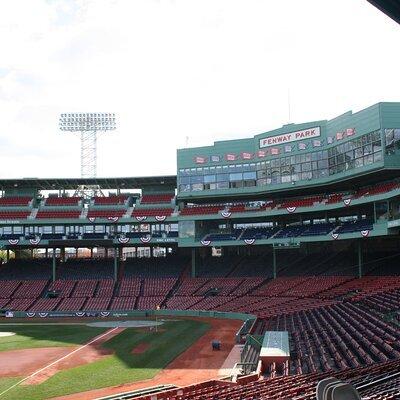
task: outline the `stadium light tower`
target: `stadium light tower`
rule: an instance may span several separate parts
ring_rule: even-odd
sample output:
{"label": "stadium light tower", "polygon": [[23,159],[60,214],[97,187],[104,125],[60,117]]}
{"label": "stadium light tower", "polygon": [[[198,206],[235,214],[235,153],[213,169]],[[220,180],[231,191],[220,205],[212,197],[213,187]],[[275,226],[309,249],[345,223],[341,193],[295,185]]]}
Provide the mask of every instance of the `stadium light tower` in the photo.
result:
{"label": "stadium light tower", "polygon": [[[79,132],[81,139],[81,178],[96,178],[97,172],[97,132],[104,132],[116,129],[116,118],[114,113],[65,113],[60,115],[59,124],[60,131],[73,132]],[[97,194],[102,194],[98,185],[83,185],[77,189],[84,197],[90,197]]]}

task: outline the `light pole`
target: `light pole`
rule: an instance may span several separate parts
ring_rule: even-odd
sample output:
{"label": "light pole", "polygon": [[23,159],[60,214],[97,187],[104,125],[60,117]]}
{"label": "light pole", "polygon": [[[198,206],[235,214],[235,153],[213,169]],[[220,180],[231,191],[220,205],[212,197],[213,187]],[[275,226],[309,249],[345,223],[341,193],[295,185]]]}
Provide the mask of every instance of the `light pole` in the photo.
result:
{"label": "light pole", "polygon": [[[81,140],[81,178],[96,178],[97,172],[97,132],[104,132],[116,129],[116,118],[114,113],[62,113],[59,119],[59,127],[61,131],[72,132],[79,132]],[[102,195],[99,185],[91,185],[83,184],[78,187],[77,192],[85,197],[91,197],[95,195]]]}

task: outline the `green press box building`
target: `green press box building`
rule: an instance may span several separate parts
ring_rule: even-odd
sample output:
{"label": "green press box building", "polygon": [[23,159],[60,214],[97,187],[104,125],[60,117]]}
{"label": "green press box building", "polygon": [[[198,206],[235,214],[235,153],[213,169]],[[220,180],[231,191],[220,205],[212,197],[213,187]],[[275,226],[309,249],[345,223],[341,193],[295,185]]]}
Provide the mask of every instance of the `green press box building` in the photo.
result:
{"label": "green press box building", "polygon": [[322,120],[299,124],[289,124],[275,130],[253,136],[253,138],[216,142],[211,146],[177,150],[177,178],[179,199],[186,200],[204,198],[240,196],[248,195],[269,196],[277,193],[305,189],[299,193],[329,191],[352,188],[355,183],[368,184],[396,176],[400,163],[398,146],[400,138],[400,103],[379,103],[356,113],[348,112],[331,120]]}

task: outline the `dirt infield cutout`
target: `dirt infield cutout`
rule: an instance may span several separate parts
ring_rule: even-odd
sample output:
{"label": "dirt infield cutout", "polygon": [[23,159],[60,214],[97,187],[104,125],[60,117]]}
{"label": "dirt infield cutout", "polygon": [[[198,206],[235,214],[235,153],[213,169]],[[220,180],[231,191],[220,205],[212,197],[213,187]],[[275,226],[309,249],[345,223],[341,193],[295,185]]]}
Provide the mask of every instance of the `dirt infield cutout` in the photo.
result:
{"label": "dirt infield cutout", "polygon": [[13,332],[0,332],[0,338],[4,337],[8,337],[13,336],[16,334]]}

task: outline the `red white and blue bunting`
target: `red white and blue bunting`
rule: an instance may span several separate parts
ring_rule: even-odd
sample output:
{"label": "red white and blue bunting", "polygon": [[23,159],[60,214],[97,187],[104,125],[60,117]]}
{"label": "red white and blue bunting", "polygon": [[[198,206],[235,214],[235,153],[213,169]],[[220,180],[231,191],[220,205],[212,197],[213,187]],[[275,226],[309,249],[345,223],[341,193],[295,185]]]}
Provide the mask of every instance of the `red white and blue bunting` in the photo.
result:
{"label": "red white and blue bunting", "polygon": [[136,220],[140,222],[146,220],[147,218],[147,216],[136,216],[136,218],[135,216]]}
{"label": "red white and blue bunting", "polygon": [[39,317],[44,318],[46,318],[48,315],[48,313],[46,312],[39,312]]}
{"label": "red white and blue bunting", "polygon": [[347,198],[349,199],[343,199],[343,202],[345,206],[349,206],[351,203],[351,198]]}
{"label": "red white and blue bunting", "polygon": [[88,217],[88,220],[93,223],[94,221],[95,223],[96,218],[97,217]]}
{"label": "red white and blue bunting", "polygon": [[286,208],[289,213],[292,213],[296,211],[297,207],[293,206],[295,207],[288,207]]}
{"label": "red white and blue bunting", "polygon": [[75,313],[77,317],[81,317],[85,316],[85,312],[77,312]]}
{"label": "red white and blue bunting", "polygon": [[119,217],[114,216],[111,216],[107,217],[107,220],[114,222],[117,222],[119,219]]}
{"label": "red white and blue bunting", "polygon": [[337,233],[332,233],[331,235],[334,240],[337,240],[339,236],[339,234]]}
{"label": "red white and blue bunting", "polygon": [[151,241],[151,237],[149,234],[148,236],[140,237],[140,241],[143,243],[149,243]]}
{"label": "red white and blue bunting", "polygon": [[168,218],[164,215],[165,216],[155,216],[155,218],[158,222],[162,222],[166,220],[164,219]]}
{"label": "red white and blue bunting", "polygon": [[130,238],[123,236],[119,237],[118,238],[118,242],[122,244],[125,244],[129,242],[130,240]]}
{"label": "red white and blue bunting", "polygon": [[204,246],[209,246],[211,243],[211,241],[209,240],[201,240],[201,244]]}
{"label": "red white and blue bunting", "polygon": [[223,218],[230,218],[230,217],[232,213],[229,211],[221,211],[221,213],[220,213]]}
{"label": "red white and blue bunting", "polygon": [[36,237],[35,239],[29,239],[30,244],[33,245],[38,245],[40,243],[41,239],[40,237]]}
{"label": "red white and blue bunting", "polygon": [[108,317],[110,314],[110,312],[106,312],[102,311],[104,312],[100,312],[100,316],[103,317]]}
{"label": "red white and blue bunting", "polygon": [[256,239],[252,238],[253,239],[244,239],[245,244],[248,245],[253,245],[255,243]]}
{"label": "red white and blue bunting", "polygon": [[363,230],[361,231],[360,232],[361,236],[364,237],[368,237],[370,232],[369,230]]}
{"label": "red white and blue bunting", "polygon": [[30,318],[31,318],[35,317],[36,313],[34,312],[27,312],[26,315]]}
{"label": "red white and blue bunting", "polygon": [[17,245],[19,243],[19,239],[9,239],[8,241],[10,245]]}

